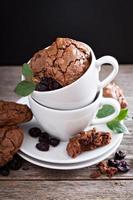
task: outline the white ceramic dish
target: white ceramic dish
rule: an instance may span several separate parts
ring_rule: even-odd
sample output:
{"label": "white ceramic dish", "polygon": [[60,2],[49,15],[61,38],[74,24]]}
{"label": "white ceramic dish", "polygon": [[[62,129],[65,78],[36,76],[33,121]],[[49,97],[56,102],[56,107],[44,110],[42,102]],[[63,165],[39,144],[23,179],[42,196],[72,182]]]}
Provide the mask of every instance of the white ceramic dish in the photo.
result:
{"label": "white ceramic dish", "polygon": [[105,159],[106,159],[112,154],[116,151],[120,144],[122,140],[122,136],[118,141],[115,146],[105,153],[104,153],[100,156],[94,159],[92,159],[88,161],[72,164],[60,164],[44,162],[30,157],[20,151],[19,152],[18,154],[23,158],[31,163],[32,163],[39,166],[46,168],[60,170],[71,170],[84,168],[98,163],[104,160]]}
{"label": "white ceramic dish", "polygon": [[[29,122],[22,125],[21,125],[24,130],[24,140],[20,150],[25,154],[33,158],[38,159],[38,160],[53,163],[64,164],[77,163],[82,162],[96,158],[100,156],[104,153],[111,149],[123,136],[123,134],[112,134],[112,140],[110,144],[103,147],[98,148],[92,151],[86,152],[74,159],[70,158],[67,154],[66,149],[67,142],[61,142],[60,145],[54,148],[55,147],[50,147],[50,150],[47,152],[42,152],[36,149],[35,144],[36,146],[37,140],[36,138],[32,138],[28,133],[28,130],[32,127],[36,127],[34,126],[40,127],[37,121],[36,121],[34,117],[33,120]],[[100,125],[96,125],[94,126],[98,129],[96,130],[109,131],[110,131],[106,125],[105,124],[101,124]],[[25,98],[21,98],[17,103],[28,104],[28,99],[26,96]],[[87,130],[93,127],[92,125],[91,127],[87,127]]]}

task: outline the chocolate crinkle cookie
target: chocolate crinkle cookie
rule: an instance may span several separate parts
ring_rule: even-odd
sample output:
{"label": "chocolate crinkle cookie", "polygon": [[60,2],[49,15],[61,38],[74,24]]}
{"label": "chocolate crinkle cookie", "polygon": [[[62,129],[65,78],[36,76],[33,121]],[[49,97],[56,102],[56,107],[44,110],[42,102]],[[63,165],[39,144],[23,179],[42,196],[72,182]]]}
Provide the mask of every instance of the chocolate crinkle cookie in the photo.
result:
{"label": "chocolate crinkle cookie", "polygon": [[103,96],[106,97],[110,97],[116,99],[120,104],[121,108],[126,108],[128,105],[127,101],[122,90],[119,86],[114,83],[111,83],[107,85],[103,90]]}
{"label": "chocolate crinkle cookie", "polygon": [[109,144],[111,140],[111,133],[107,132],[97,131],[96,130],[94,127],[92,130],[86,131],[81,132],[72,138],[70,140],[67,146],[67,152],[70,157],[74,158],[76,157],[83,152],[95,149],[102,146]]}
{"label": "chocolate crinkle cookie", "polygon": [[79,78],[87,70],[90,65],[91,61],[91,54],[89,46],[84,43],[67,38],[57,38],[50,46],[46,48],[41,50],[34,54],[29,63],[33,71],[34,75],[34,81],[38,83],[40,82],[43,77],[50,77],[57,81],[62,87],[67,85],[73,82]]}
{"label": "chocolate crinkle cookie", "polygon": [[1,166],[5,165],[8,161],[12,159],[14,154],[18,151],[22,143],[23,139],[23,132],[21,128],[14,126],[9,126],[11,127],[5,126],[0,128],[0,166]]}
{"label": "chocolate crinkle cookie", "polygon": [[30,109],[27,105],[20,104],[13,102],[4,101],[0,100],[0,127],[5,126],[10,126],[19,124],[25,122],[30,121],[32,119],[33,115]]}

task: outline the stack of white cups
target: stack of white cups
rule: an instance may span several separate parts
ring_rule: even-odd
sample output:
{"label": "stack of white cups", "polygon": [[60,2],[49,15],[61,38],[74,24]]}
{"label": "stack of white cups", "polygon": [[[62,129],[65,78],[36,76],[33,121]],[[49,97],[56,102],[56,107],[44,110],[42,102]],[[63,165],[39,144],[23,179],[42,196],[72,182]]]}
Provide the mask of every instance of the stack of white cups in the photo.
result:
{"label": "stack of white cups", "polygon": [[[110,56],[104,56],[97,60],[96,59],[93,51],[90,47],[92,60],[91,64],[85,73],[77,80],[69,85],[57,90],[43,92],[35,91],[29,96],[29,102],[33,113],[36,119],[45,131],[54,136],[64,141],[68,140],[72,136],[77,133],[84,130],[88,125],[93,124],[105,123],[110,121],[118,115],[120,111],[120,107],[118,102],[111,98],[103,98],[102,94],[103,92],[103,88],[113,80],[117,74],[119,68],[118,63],[116,59]],[[96,114],[99,108],[103,104],[108,104],[114,106],[115,112],[111,115],[103,118],[97,119]],[[99,73],[103,64],[111,64],[113,69],[111,73],[102,81],[99,80]]]}

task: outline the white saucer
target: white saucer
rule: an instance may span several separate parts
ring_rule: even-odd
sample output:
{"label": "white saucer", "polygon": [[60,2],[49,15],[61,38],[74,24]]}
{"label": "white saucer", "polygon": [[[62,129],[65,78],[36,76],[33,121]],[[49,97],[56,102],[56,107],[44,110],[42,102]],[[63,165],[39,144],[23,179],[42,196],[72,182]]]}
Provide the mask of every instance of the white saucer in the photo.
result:
{"label": "white saucer", "polygon": [[99,157],[94,159],[91,159],[91,160],[79,163],[71,164],[58,164],[50,163],[38,160],[30,157],[26,155],[20,151],[18,153],[20,156],[31,163],[32,163],[39,166],[51,169],[66,170],[78,169],[90,166],[98,163],[104,160],[110,156],[110,155],[114,153],[119,146],[122,140],[122,136],[117,142],[114,147],[109,150],[105,153]]}
{"label": "white saucer", "polygon": [[[34,117],[33,120],[29,122],[22,125],[21,126],[24,130],[24,140],[22,145],[20,149],[21,152],[28,156],[38,160],[51,163],[64,164],[71,164],[83,162],[98,158],[107,152],[117,144],[119,140],[122,140],[123,134],[113,134],[112,132],[112,138],[111,143],[103,147],[97,148],[97,149],[86,152],[83,153],[76,158],[74,159],[73,159],[67,155],[66,148],[67,142],[62,142],[56,147],[50,147],[50,150],[46,152],[39,151],[35,146],[39,139],[33,138],[28,134],[28,130],[32,127],[36,127],[34,126],[40,127],[37,121],[36,121]],[[111,132],[106,125],[107,124],[101,124],[99,125],[95,125],[94,127],[98,130]],[[19,99],[18,103],[27,104],[28,106],[28,98],[26,97]],[[86,130],[92,129],[93,126],[85,128],[88,129]]]}

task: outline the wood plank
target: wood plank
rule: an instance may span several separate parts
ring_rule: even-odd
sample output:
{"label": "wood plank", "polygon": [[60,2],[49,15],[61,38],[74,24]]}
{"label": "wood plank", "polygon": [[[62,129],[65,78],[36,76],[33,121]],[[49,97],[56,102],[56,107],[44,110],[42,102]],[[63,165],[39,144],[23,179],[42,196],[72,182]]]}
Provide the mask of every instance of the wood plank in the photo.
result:
{"label": "wood plank", "polygon": [[0,196],[5,200],[18,200],[18,199],[22,200],[26,199],[27,200],[46,200],[44,199],[51,200],[81,200],[85,199],[94,200],[132,200],[133,194],[133,180],[131,181],[124,181],[126,180],[118,181],[113,181],[107,180],[109,181],[75,181],[71,182],[67,181],[17,181],[6,181],[0,182]]}

